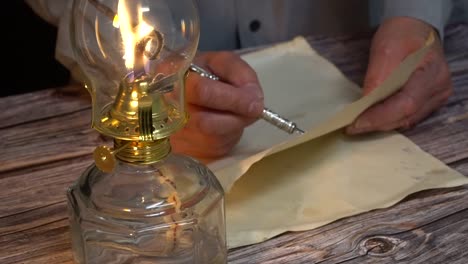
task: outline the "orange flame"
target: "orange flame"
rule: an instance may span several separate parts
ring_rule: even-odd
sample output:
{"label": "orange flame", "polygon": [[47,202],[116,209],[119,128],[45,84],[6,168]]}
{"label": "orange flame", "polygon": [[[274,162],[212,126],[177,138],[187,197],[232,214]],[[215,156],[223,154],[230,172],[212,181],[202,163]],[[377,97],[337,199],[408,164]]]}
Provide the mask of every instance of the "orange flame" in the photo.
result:
{"label": "orange flame", "polygon": [[[124,50],[124,56],[125,64],[128,69],[133,69],[135,62],[135,50],[138,45],[136,44],[155,29],[143,20],[143,12],[149,8],[142,8],[141,5],[133,6],[129,6],[135,3],[134,1],[126,0],[119,0],[117,9],[117,13],[113,20],[113,26],[120,29],[120,31],[122,38]],[[131,10],[136,10],[133,12],[129,11]]]}

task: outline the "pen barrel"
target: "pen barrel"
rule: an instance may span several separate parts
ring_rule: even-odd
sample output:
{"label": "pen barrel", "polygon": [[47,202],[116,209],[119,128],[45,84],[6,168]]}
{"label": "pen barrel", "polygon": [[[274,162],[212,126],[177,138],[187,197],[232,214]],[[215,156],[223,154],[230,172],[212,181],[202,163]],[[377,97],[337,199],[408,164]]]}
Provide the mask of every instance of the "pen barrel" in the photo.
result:
{"label": "pen barrel", "polygon": [[206,78],[216,81],[220,80],[219,79],[219,77],[211,73],[199,66],[192,63],[190,66],[189,70],[190,70],[198,74],[202,77]]}
{"label": "pen barrel", "polygon": [[262,119],[263,119],[273,125],[282,130],[291,134],[296,130],[296,124],[282,117],[276,113],[265,107],[262,113]]}
{"label": "pen barrel", "polygon": [[[261,118],[280,129],[290,134],[297,132],[303,134],[304,132],[298,128],[296,124],[282,117],[268,108],[264,108],[262,113]],[[201,67],[197,65],[192,63],[188,69],[198,74],[203,77],[208,78],[212,80],[218,81],[219,77],[213,74]]]}

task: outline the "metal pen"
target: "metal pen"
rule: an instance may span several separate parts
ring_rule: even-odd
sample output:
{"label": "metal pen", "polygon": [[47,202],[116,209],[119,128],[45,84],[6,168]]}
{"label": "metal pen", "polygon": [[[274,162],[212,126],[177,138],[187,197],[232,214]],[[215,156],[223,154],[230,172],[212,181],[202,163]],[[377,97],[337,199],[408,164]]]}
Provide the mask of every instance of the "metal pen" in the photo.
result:
{"label": "metal pen", "polygon": [[[283,117],[278,114],[267,108],[264,108],[262,113],[261,118],[278,128],[290,134],[295,133],[304,134],[304,131],[298,127],[295,123]],[[197,65],[192,63],[189,69],[203,77],[208,78],[212,80],[218,81],[219,77],[213,74],[201,67]]]}

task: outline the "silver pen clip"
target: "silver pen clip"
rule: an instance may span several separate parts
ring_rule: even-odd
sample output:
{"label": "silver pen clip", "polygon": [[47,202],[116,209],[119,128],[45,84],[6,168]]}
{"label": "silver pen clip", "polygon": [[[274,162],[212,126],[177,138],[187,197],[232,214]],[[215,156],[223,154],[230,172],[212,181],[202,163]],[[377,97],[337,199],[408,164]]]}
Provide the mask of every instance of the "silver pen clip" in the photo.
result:
{"label": "silver pen clip", "polygon": [[[283,117],[278,114],[267,108],[264,108],[261,116],[264,120],[278,128],[290,134],[296,133],[301,134],[306,133],[301,129],[293,122]],[[203,77],[208,78],[212,80],[218,81],[219,77],[211,73],[199,66],[192,63],[189,68],[192,71],[198,74]]]}

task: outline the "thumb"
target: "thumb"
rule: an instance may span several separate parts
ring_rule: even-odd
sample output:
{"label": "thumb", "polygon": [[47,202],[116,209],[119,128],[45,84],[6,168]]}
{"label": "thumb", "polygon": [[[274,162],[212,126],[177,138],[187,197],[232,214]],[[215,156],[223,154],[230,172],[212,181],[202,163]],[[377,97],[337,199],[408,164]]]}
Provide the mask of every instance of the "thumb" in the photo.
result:
{"label": "thumb", "polygon": [[406,56],[420,48],[425,42],[431,27],[425,23],[416,19],[401,17],[397,17],[384,21],[373,38],[370,53],[368,67],[364,81],[363,90],[364,95],[368,94],[381,84],[400,63],[404,60]]}
{"label": "thumb", "polygon": [[[380,36],[376,36],[374,43],[371,48],[368,66],[363,85],[363,95],[367,95],[384,82],[390,74],[401,62],[408,54],[408,50],[403,43],[396,43],[399,41],[394,41],[386,39],[386,41],[384,41]],[[385,43],[381,45],[382,41]]]}

